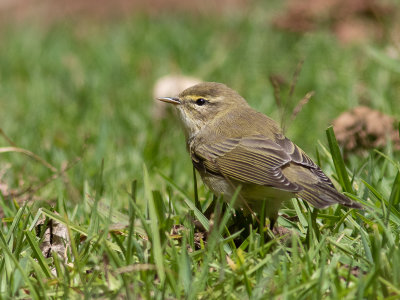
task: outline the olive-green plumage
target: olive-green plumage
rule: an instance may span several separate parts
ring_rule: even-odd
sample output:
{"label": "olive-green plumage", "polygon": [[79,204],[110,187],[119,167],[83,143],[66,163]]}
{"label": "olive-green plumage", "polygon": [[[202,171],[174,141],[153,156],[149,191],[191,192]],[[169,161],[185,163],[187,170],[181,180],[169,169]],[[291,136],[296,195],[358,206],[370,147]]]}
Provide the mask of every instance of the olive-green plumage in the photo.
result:
{"label": "olive-green plumage", "polygon": [[300,148],[283,135],[282,131],[275,121],[251,108],[239,94],[221,83],[206,82],[198,84],[185,90],[176,98],[160,98],[159,100],[175,104],[179,112],[185,131],[187,147],[195,167],[199,172],[205,184],[217,195],[232,196],[237,186],[242,186],[237,205],[247,211],[252,210],[257,213],[262,208],[262,201],[266,201],[266,214],[271,220],[271,225],[275,222],[279,208],[284,200],[296,197],[302,198],[317,208],[324,208],[330,205],[338,203],[349,207],[360,208],[361,206],[338,192],[330,180],[322,171]]}

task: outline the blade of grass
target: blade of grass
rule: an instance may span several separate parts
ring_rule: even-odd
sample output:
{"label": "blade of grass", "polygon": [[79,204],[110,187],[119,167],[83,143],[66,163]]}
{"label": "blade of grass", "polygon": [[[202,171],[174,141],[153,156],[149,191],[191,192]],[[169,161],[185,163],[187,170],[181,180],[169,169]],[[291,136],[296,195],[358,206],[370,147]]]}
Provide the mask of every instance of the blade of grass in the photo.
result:
{"label": "blade of grass", "polygon": [[392,207],[396,208],[398,211],[400,208],[400,172],[398,171],[394,180],[392,187],[391,193],[389,199],[389,204],[388,209],[389,213],[385,221],[385,223],[386,225],[389,219],[389,215]]}
{"label": "blade of grass", "polygon": [[[109,258],[113,261],[117,268],[119,268],[123,267],[123,264],[119,258],[113,250],[106,244],[104,244],[104,248]],[[126,293],[126,297],[129,299],[130,292],[129,289],[129,285],[127,281],[127,277],[125,273],[121,273],[118,275],[120,275],[124,285]]]}
{"label": "blade of grass", "polygon": [[337,242],[331,238],[327,238],[326,240],[330,243],[338,248],[351,257],[353,256],[356,257],[369,265],[371,265],[371,262],[369,261],[359,253],[354,252],[353,250],[346,246],[342,244]]}
{"label": "blade of grass", "polygon": [[[69,227],[70,229],[75,231],[87,237],[88,235],[87,231],[83,228],[77,225],[71,223],[67,221],[62,217],[61,216],[54,213],[45,208],[40,208],[44,215],[61,223]],[[115,244],[107,240],[105,241],[113,250],[120,251],[120,248]],[[97,236],[93,236],[94,239]]]}
{"label": "blade of grass", "polygon": [[400,295],[400,288],[398,287],[396,287],[396,285],[388,281],[380,276],[379,276],[378,280],[379,280],[385,285],[389,287],[393,292],[397,294],[397,295],[393,296],[395,297],[399,297]]}
{"label": "blade of grass", "polygon": [[[380,202],[386,206],[383,209],[381,206],[380,210],[382,211],[382,215],[385,212],[386,207],[387,207],[389,207],[389,203],[373,186],[362,180],[362,181],[365,185]],[[390,209],[391,214],[386,212],[385,219],[386,217],[390,218],[392,217],[396,218],[396,220],[400,219],[400,212],[393,206],[391,206]],[[366,203],[362,201],[359,201],[364,204]],[[375,210],[379,208],[373,207]],[[349,193],[347,196],[351,197]]]}
{"label": "blade of grass", "polygon": [[14,218],[14,219],[10,227],[5,239],[6,239],[7,243],[10,241],[11,236],[14,232],[23,215],[24,212],[27,204],[27,201],[18,211]]}
{"label": "blade of grass", "polygon": [[36,237],[29,231],[25,231],[25,235],[31,247],[33,255],[37,260],[40,266],[47,278],[51,278],[52,277],[50,269],[47,263],[45,258],[42,253],[37,243]]}
{"label": "blade of grass", "polygon": [[1,230],[0,231],[0,249],[2,248],[5,253],[10,257],[14,264],[16,268],[20,271],[21,275],[24,280],[25,284],[29,287],[29,290],[32,295],[34,299],[39,299],[38,293],[30,280],[26,272],[26,269],[22,268],[18,261],[18,260],[13,254],[8,247],[3,234]]}
{"label": "blade of grass", "polygon": [[159,230],[158,225],[160,222],[157,217],[156,206],[151,190],[150,180],[149,178],[147,169],[145,165],[143,165],[144,183],[144,188],[146,200],[148,204],[149,209],[150,221],[151,237],[152,243],[152,250],[156,267],[157,269],[157,273],[160,279],[162,285],[164,284],[165,276],[165,270],[162,252],[162,248]]}
{"label": "blade of grass", "polygon": [[132,255],[133,251],[132,246],[133,248],[132,242],[134,231],[134,225],[136,217],[136,214],[134,209],[132,205],[132,201],[134,204],[136,201],[137,181],[138,180],[133,180],[131,186],[131,196],[129,199],[129,225],[127,243],[127,247],[126,257],[127,265],[131,264]]}
{"label": "blade of grass", "polygon": [[179,258],[179,281],[182,286],[183,286],[186,297],[187,296],[190,290],[190,286],[192,281],[192,275],[189,256],[188,257],[186,246],[184,246],[188,243],[186,242],[186,238],[184,236],[182,243],[183,247],[181,249],[181,254]]}
{"label": "blade of grass", "polygon": [[58,172],[58,169],[53,166],[43,159],[34,153],[28,150],[22,148],[14,147],[0,147],[0,153],[4,153],[11,152],[21,153],[26,155],[31,158],[37,161],[43,165],[54,173]]}
{"label": "blade of grass", "polygon": [[330,126],[326,131],[326,133],[332,158],[341,187],[347,192],[354,194],[354,192],[349,179],[349,176],[346,169],[336,138],[332,126]]}
{"label": "blade of grass", "polygon": [[169,177],[165,175],[160,172],[158,172],[162,178],[179,192],[183,198],[185,203],[194,213],[196,217],[200,222],[205,229],[208,230],[210,229],[209,221],[203,214],[195,205],[188,195],[172,181]]}

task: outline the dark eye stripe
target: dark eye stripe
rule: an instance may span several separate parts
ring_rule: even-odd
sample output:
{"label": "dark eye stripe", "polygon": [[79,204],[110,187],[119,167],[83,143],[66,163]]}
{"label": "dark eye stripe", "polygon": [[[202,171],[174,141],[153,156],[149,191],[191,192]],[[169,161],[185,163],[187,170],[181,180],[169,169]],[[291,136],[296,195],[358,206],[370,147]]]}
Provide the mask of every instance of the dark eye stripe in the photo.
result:
{"label": "dark eye stripe", "polygon": [[198,98],[195,103],[200,106],[201,106],[207,103],[207,101],[203,98]]}

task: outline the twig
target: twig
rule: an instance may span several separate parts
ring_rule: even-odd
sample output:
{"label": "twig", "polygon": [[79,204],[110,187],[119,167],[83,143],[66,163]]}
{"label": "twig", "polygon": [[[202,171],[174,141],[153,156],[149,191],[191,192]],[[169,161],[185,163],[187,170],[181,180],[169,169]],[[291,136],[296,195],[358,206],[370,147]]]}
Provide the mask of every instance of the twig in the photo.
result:
{"label": "twig", "polygon": [[[280,85],[278,79],[274,76],[269,76],[269,79],[273,87],[274,91],[274,98],[279,110],[280,114],[281,127],[284,134],[285,133],[287,125],[285,121],[285,117],[287,109],[294,92],[302,67],[304,63],[304,59],[301,59],[297,65],[290,83],[289,92],[288,96],[285,100],[285,104],[282,104],[281,93]],[[301,110],[301,107],[305,104],[304,102],[299,109],[299,105],[295,107],[296,114]],[[306,98],[308,94],[304,97]],[[310,94],[309,98],[312,96]]]}
{"label": "twig", "polygon": [[59,171],[48,178],[44,181],[41,182],[41,183],[34,187],[31,186],[23,191],[13,196],[18,197],[28,192],[31,194],[34,194],[39,190],[61,176],[70,169],[82,160],[81,156],[76,158],[76,159],[68,164],[63,168]]}
{"label": "twig", "polygon": [[289,95],[289,99],[291,98],[294,92],[295,87],[297,83],[298,78],[302,68],[304,61],[304,59],[301,59],[297,65],[297,66],[293,75],[292,81],[290,87]]}
{"label": "twig", "polygon": [[291,116],[291,121],[293,121],[296,117],[298,113],[302,110],[303,106],[307,104],[308,103],[310,99],[315,93],[314,91],[310,91],[299,101],[297,105],[293,110]]}
{"label": "twig", "polygon": [[37,155],[30,151],[22,148],[14,147],[0,147],[0,153],[14,152],[21,153],[22,153],[30,157],[39,162],[49,169],[53,172],[55,173],[59,170],[53,166]]}
{"label": "twig", "polygon": [[18,147],[17,146],[5,133],[1,127],[0,130],[0,135],[2,135],[7,142],[14,147]]}
{"label": "twig", "polygon": [[281,96],[281,92],[279,80],[276,77],[276,76],[271,75],[270,74],[269,79],[273,87],[274,93],[274,99],[278,108],[280,116],[280,120],[281,126],[283,126],[284,118],[284,108],[282,105]]}
{"label": "twig", "polygon": [[274,93],[274,98],[277,106],[279,110],[282,110],[282,103],[280,95],[281,90],[280,89],[280,85],[278,80],[276,77],[276,76],[271,75],[270,74],[269,79],[273,87]]}
{"label": "twig", "polygon": [[298,114],[302,109],[309,101],[310,99],[315,93],[314,91],[310,91],[301,99],[293,110],[289,121],[283,129],[284,133],[286,129],[286,126],[289,127],[293,121],[294,121]]}

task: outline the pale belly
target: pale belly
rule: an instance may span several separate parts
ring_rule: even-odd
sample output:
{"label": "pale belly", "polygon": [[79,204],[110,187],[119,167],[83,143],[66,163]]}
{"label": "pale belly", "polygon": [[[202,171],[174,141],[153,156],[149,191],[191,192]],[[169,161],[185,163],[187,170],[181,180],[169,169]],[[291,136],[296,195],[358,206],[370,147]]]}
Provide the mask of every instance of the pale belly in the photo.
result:
{"label": "pale belly", "polygon": [[240,182],[228,180],[222,177],[207,173],[207,174],[201,176],[203,181],[213,193],[219,196],[223,195],[224,201],[230,202],[233,195],[237,187],[241,185],[241,191],[235,202],[235,208],[243,208],[244,212],[248,213],[251,212],[259,213],[263,205],[263,201],[265,201],[266,217],[275,217],[283,201],[293,198],[295,195],[289,192],[266,186],[252,184],[240,184]]}

